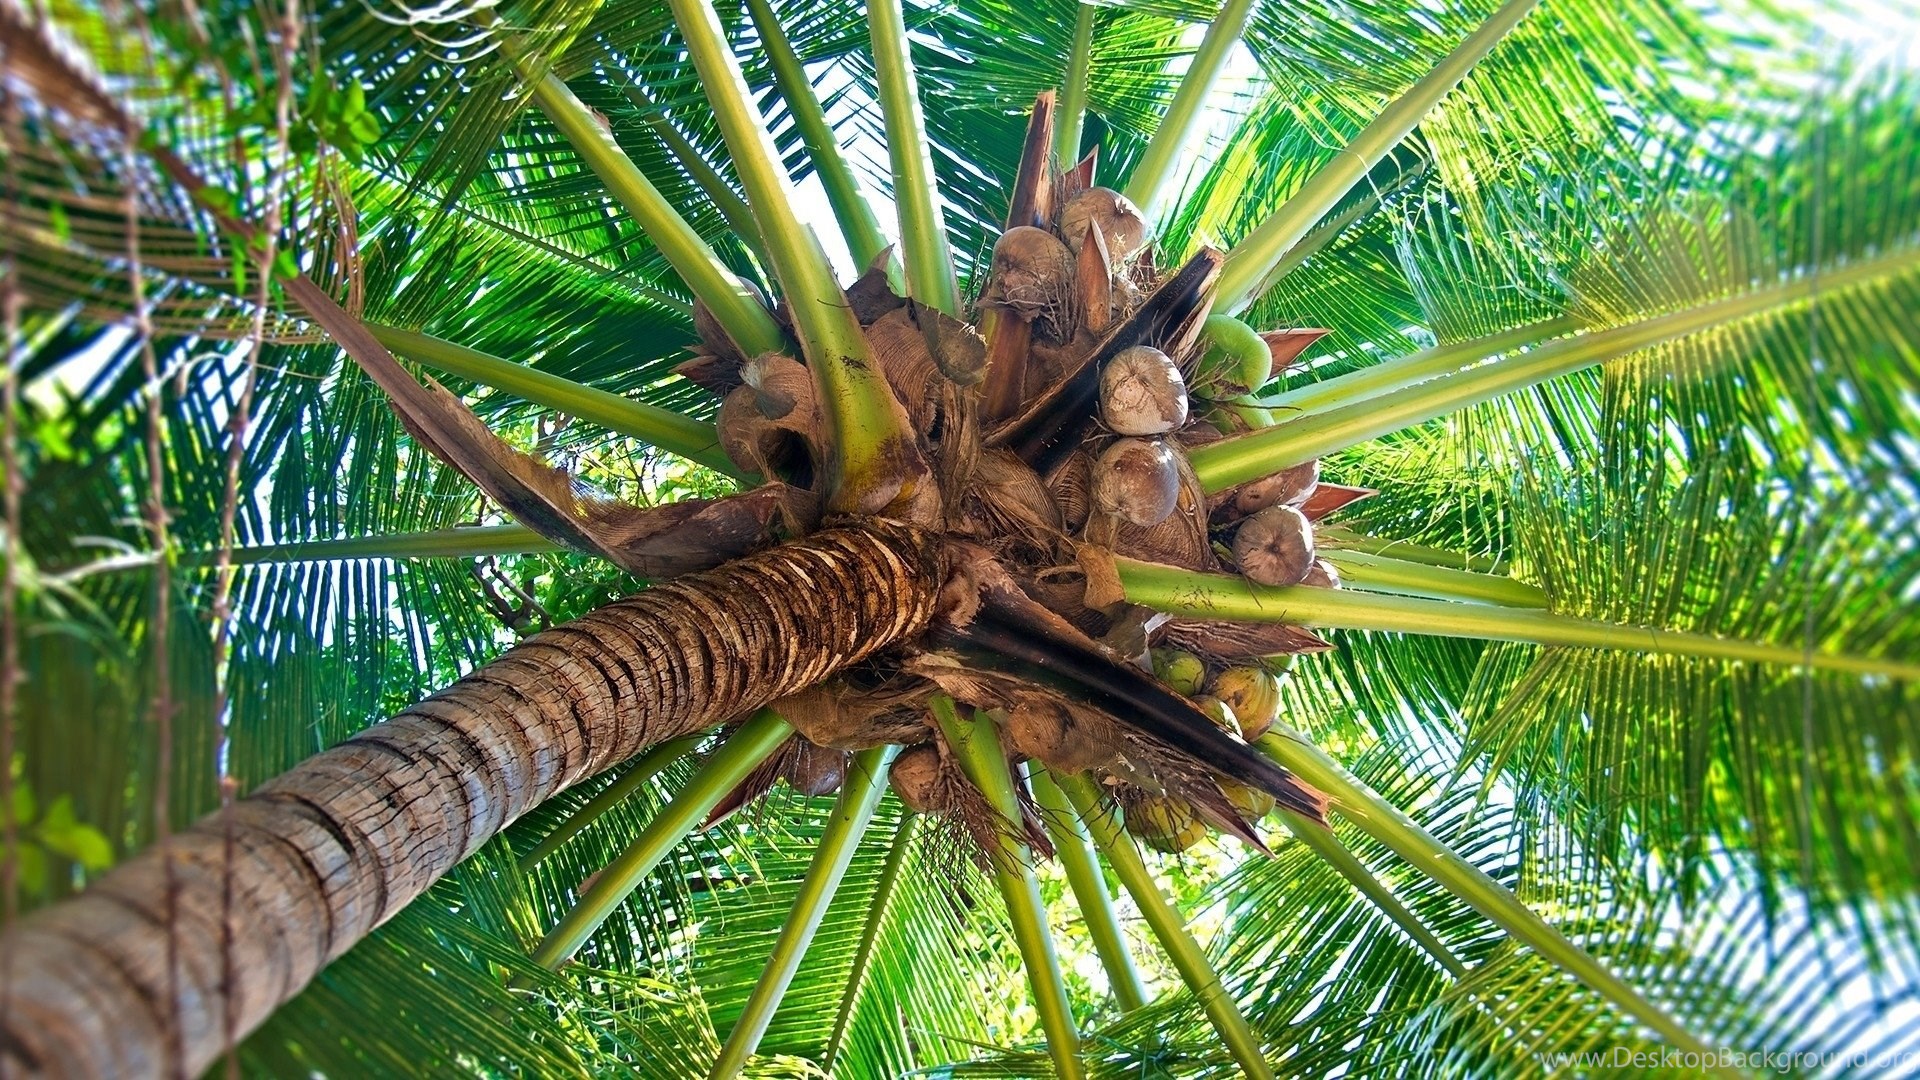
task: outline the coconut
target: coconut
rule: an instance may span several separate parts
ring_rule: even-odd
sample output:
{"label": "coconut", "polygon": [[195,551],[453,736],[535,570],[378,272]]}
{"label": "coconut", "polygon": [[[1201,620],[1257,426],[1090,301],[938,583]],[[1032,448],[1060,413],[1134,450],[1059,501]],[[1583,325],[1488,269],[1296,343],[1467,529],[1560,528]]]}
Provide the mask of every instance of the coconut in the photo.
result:
{"label": "coconut", "polygon": [[1124,827],[1148,846],[1161,852],[1175,853],[1188,849],[1205,836],[1206,829],[1195,809],[1184,800],[1168,796],[1150,796],[1134,802],[1125,808],[1123,821]]}
{"label": "coconut", "polygon": [[1033,698],[1017,702],[1006,714],[1006,721],[999,725],[1006,730],[1007,745],[1030,757],[1038,757],[1048,765],[1057,764],[1068,743],[1068,711],[1060,703]]}
{"label": "coconut", "polygon": [[848,756],[845,751],[821,747],[801,738],[795,742],[796,751],[784,765],[782,772],[790,787],[801,794],[811,796],[826,795],[838,790],[844,779]]}
{"label": "coconut", "polygon": [[1331,563],[1324,559],[1315,558],[1299,584],[1337,589],[1342,587],[1339,573]]}
{"label": "coconut", "polygon": [[1242,737],[1242,729],[1233,709],[1222,699],[1208,695],[1202,695],[1192,699],[1195,707],[1204,714],[1218,727],[1229,734],[1238,737]]}
{"label": "coconut", "polygon": [[1079,773],[1106,763],[1112,759],[1111,748],[1098,745],[1077,727],[1064,704],[1035,695],[1023,695],[1006,714],[1002,724],[1008,743],[1017,751],[1063,773]]}
{"label": "coconut", "polygon": [[889,783],[906,807],[916,813],[933,813],[944,809],[947,801],[947,781],[938,749],[931,743],[910,747],[896,756],[889,773]]}
{"label": "coconut", "polygon": [[1319,463],[1316,458],[1243,485],[1235,491],[1231,504],[1237,516],[1248,516],[1275,505],[1299,506],[1311,496],[1318,482]]}
{"label": "coconut", "polygon": [[1221,779],[1216,782],[1227,800],[1246,822],[1257,822],[1267,816],[1276,807],[1276,801],[1272,795],[1263,790],[1241,782],[1229,779]]}
{"label": "coconut", "polygon": [[1232,551],[1240,572],[1249,579],[1264,585],[1293,585],[1301,582],[1315,561],[1312,528],[1304,514],[1292,506],[1273,506],[1259,512],[1246,520],[1235,533]]}
{"label": "coconut", "polygon": [[1185,424],[1188,414],[1188,403],[1184,379],[1174,361],[1159,349],[1142,345],[1124,349],[1109,360],[1101,372],[1099,394],[1103,419],[1112,430],[1121,435],[1143,436],[1164,434]]}
{"label": "coconut", "polygon": [[1264,735],[1276,719],[1279,705],[1279,683],[1277,678],[1262,666],[1241,665],[1226,669],[1212,679],[1206,687],[1207,693],[1224,702],[1232,711],[1239,723],[1242,736],[1250,741]]}
{"label": "coconut", "polygon": [[1162,441],[1137,438],[1117,439],[1095,462],[1092,469],[1092,494],[1094,506],[1141,527],[1153,526],[1166,519],[1176,508],[1180,492],[1179,467],[1172,450]]}
{"label": "coconut", "polygon": [[1200,690],[1205,676],[1206,668],[1204,661],[1193,653],[1175,648],[1154,648],[1150,653],[1154,674],[1171,688],[1184,696],[1192,696]]}
{"label": "coconut", "polygon": [[1093,187],[1070,198],[1060,212],[1058,229],[1075,252],[1079,251],[1090,225],[1098,228],[1111,263],[1118,266],[1142,248],[1148,236],[1148,224],[1136,205],[1120,193],[1110,188]]}
{"label": "coconut", "polygon": [[986,298],[1012,309],[1023,318],[1031,319],[1062,304],[1070,293],[1074,279],[1074,257],[1066,245],[1046,230],[1030,226],[1018,226],[1003,233],[995,244],[991,261],[991,278]]}
{"label": "coconut", "polygon": [[1205,396],[1216,398],[1229,398],[1256,390],[1265,384],[1271,376],[1272,351],[1259,334],[1244,322],[1225,314],[1212,314],[1203,323],[1199,345],[1200,357],[1195,367],[1195,385],[1206,389]]}
{"label": "coconut", "polygon": [[[1180,486],[1173,513],[1156,525],[1143,527],[1113,520],[1115,524],[1109,546],[1119,554],[1199,571],[1216,569],[1217,561],[1211,545],[1206,512],[1206,495],[1203,487],[1184,456],[1176,453],[1175,460],[1180,473]],[[1091,542],[1106,543],[1090,531],[1087,537]]]}

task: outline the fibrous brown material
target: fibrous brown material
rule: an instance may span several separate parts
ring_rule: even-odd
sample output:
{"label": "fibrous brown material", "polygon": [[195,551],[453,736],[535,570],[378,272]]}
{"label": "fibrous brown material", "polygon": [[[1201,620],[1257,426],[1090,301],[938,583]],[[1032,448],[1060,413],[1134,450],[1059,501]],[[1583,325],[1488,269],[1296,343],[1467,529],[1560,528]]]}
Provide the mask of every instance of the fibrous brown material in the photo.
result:
{"label": "fibrous brown material", "polygon": [[[232,993],[240,1036],[254,1028],[319,971],[509,823],[553,794],[660,741],[698,731],[808,685],[925,627],[944,574],[936,548],[907,526],[880,525],[830,531],[661,585],[538,635],[432,697],[274,779],[248,797],[112,871],[79,897],[22,919],[0,942],[6,983],[0,986],[0,1062],[8,1076],[113,1077],[200,1073],[223,1048],[226,1001],[217,949],[225,881],[231,881]],[[168,1025],[175,1025],[182,1061],[165,1061]],[[162,910],[169,874],[175,887],[171,926]],[[169,954],[181,960],[171,979],[165,969]]]}

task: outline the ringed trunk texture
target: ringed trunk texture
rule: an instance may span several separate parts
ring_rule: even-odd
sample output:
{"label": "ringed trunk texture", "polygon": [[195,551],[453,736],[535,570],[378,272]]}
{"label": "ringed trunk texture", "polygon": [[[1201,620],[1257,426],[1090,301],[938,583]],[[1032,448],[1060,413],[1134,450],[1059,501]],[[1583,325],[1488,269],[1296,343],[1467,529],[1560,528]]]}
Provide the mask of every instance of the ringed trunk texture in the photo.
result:
{"label": "ringed trunk texture", "polygon": [[[943,568],[922,535],[905,526],[878,523],[826,532],[660,585],[529,639],[448,688],[264,784],[248,797],[120,866],[78,897],[23,918],[0,942],[0,1075],[73,1077],[195,1075],[306,985],[313,976],[521,814],[561,790],[660,742],[707,728],[797,690],[924,628],[932,614]],[[223,891],[229,888],[230,965],[221,963]]]}

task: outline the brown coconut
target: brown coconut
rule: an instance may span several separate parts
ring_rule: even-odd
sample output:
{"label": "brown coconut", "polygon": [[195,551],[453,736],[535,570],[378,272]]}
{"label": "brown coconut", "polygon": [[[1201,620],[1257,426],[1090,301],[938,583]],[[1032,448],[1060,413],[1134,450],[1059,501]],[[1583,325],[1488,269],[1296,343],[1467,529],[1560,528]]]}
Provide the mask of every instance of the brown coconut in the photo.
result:
{"label": "brown coconut", "polygon": [[1310,498],[1318,484],[1319,462],[1315,459],[1236,487],[1215,513],[1216,520],[1224,522],[1246,517],[1275,505],[1300,506]]}
{"label": "brown coconut", "polygon": [[1314,544],[1311,524],[1298,509],[1288,506],[1272,506],[1248,518],[1235,533],[1232,550],[1239,571],[1249,579],[1264,585],[1291,585],[1300,583],[1314,563]]}
{"label": "brown coconut", "polygon": [[790,752],[782,763],[781,774],[791,788],[803,795],[814,796],[829,794],[839,789],[845,777],[848,755],[845,751],[819,746],[803,738],[792,740]]}
{"label": "brown coconut", "polygon": [[1010,308],[1025,319],[1056,311],[1064,305],[1074,288],[1074,257],[1069,248],[1050,232],[1033,226],[1018,226],[1008,230],[999,237],[992,254],[989,285],[984,299]]}
{"label": "brown coconut", "polygon": [[1150,346],[1140,345],[1121,350],[1106,363],[1100,374],[1099,395],[1102,418],[1110,429],[1123,436],[1148,436],[1164,434],[1185,425],[1188,414],[1188,398],[1185,382],[1176,363],[1164,352]]}
{"label": "brown coconut", "polygon": [[951,796],[947,772],[937,747],[929,742],[907,748],[896,757],[889,773],[889,784],[907,808],[918,813],[938,813],[945,809]]}
{"label": "brown coconut", "polygon": [[1299,584],[1312,586],[1337,589],[1342,587],[1340,576],[1336,566],[1324,559],[1316,558]]}
{"label": "brown coconut", "polygon": [[1058,223],[1059,230],[1075,252],[1079,250],[1090,226],[1097,228],[1105,244],[1107,255],[1114,265],[1121,264],[1141,250],[1149,235],[1148,224],[1137,206],[1119,192],[1109,188],[1094,187],[1075,195],[1063,206]]}
{"label": "brown coconut", "polygon": [[1163,441],[1135,438],[1116,440],[1094,461],[1091,473],[1093,506],[1134,525],[1149,527],[1166,520],[1177,507],[1181,490],[1180,470],[1173,451]]}

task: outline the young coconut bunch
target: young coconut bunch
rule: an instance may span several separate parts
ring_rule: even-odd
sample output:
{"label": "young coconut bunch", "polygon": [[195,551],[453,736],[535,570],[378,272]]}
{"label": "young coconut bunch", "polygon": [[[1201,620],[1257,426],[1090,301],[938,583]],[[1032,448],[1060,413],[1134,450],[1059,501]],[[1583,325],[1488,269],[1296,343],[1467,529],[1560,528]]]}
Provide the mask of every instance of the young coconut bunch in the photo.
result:
{"label": "young coconut bunch", "polygon": [[[1216,831],[1263,853],[1274,814],[1455,976],[1464,967],[1325,827],[1334,811],[1660,1038],[1697,1053],[1701,1040],[1319,750],[1279,710],[1290,658],[1331,648],[1317,627],[1656,650],[1911,679],[1914,666],[1549,615],[1531,585],[1379,554],[1321,521],[1370,492],[1321,479],[1320,457],[1614,355],[1772,310],[1751,297],[1618,338],[1619,328],[1510,358],[1451,356],[1452,369],[1365,376],[1368,391],[1286,420],[1255,398],[1325,330],[1257,330],[1236,318],[1306,234],[1533,6],[1511,0],[1236,247],[1160,266],[1151,216],[1251,3],[1228,0],[1124,192],[1097,185],[1096,158],[1058,158],[1054,95],[1036,102],[1005,223],[971,310],[961,307],[899,3],[875,2],[868,19],[899,215],[896,246],[886,245],[770,7],[749,5],[786,99],[865,274],[844,288],[794,208],[789,178],[714,9],[702,0],[672,0],[674,20],[743,187],[779,306],[727,269],[580,100],[505,27],[489,25],[540,109],[690,288],[700,347],[680,372],[718,399],[714,428],[424,335],[363,323],[294,266],[272,268],[288,299],[374,379],[416,440],[522,522],[525,542],[585,551],[652,583],[643,591],[538,636],[387,724],[291,772],[103,883],[103,892],[15,927],[0,1007],[3,1063],[71,1062],[80,1074],[161,1059],[173,1038],[182,1072],[198,1071],[334,956],[535,803],[645,752],[607,792],[628,793],[711,732],[714,746],[625,851],[589,878],[532,955],[549,970],[565,965],[690,832],[739,810],[779,783],[837,800],[775,948],[709,1072],[727,1078],[747,1068],[889,784],[912,812],[949,821],[998,883],[1057,1077],[1088,1071],[1033,871],[1037,857],[1060,857],[1086,921],[1121,942],[1098,862],[1112,869],[1243,1074],[1272,1076],[1279,1038],[1250,1024],[1134,845],[1178,853]],[[740,494],[646,508],[582,496],[567,473],[508,445],[454,395],[401,367],[388,348],[697,459],[743,482]],[[137,147],[239,251],[261,231],[160,141],[44,38],[44,29],[1,0],[8,57],[88,135]],[[275,948],[178,994],[141,984],[173,942],[114,907],[156,891],[189,909],[231,912],[236,940]],[[281,831],[322,847],[337,837],[377,837],[349,889],[284,883],[223,891],[234,849],[257,861],[286,857]],[[1909,269],[1905,251],[1849,266],[1830,291]],[[90,917],[119,929],[75,967],[69,926]],[[1101,954],[1114,987],[1141,984],[1124,945]],[[101,1020],[100,1002],[166,1017],[144,1027]],[[276,930],[312,923],[331,929],[311,950]],[[400,829],[450,829],[418,844]],[[1798,303],[1797,285],[1757,296]],[[620,794],[581,807],[589,820]]]}

